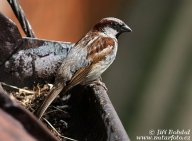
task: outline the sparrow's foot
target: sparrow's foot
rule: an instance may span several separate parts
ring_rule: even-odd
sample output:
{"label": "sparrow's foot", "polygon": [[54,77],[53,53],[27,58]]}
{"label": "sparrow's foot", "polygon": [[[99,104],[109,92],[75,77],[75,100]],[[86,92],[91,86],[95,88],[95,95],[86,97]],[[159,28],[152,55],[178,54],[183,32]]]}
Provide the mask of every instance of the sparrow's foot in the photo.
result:
{"label": "sparrow's foot", "polygon": [[91,88],[92,87],[96,85],[102,86],[107,92],[108,90],[104,82],[101,81],[101,78],[100,78],[96,80],[95,80],[88,84]]}

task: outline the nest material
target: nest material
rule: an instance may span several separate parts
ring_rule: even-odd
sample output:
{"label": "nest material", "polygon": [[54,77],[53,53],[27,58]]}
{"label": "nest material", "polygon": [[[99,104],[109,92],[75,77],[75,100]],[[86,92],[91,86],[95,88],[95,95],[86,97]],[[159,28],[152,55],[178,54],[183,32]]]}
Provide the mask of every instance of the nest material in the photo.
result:
{"label": "nest material", "polygon": [[[75,139],[72,139],[62,134],[67,130],[68,126],[67,121],[70,117],[69,113],[68,112],[69,107],[68,106],[67,101],[70,97],[70,95],[65,96],[61,96],[59,95],[53,102],[47,110],[43,117],[42,116],[42,121],[48,128],[58,139],[62,141],[67,139],[68,140],[73,140],[75,141]],[[33,113],[42,103],[45,98],[49,92],[52,86],[51,84],[39,85],[34,86],[32,90],[26,87],[22,88],[19,88],[15,86],[11,86],[6,84],[3,84],[4,86],[9,87],[12,89],[10,90],[9,88],[9,93],[11,94],[12,98],[17,99],[15,100],[26,109],[27,109]]]}

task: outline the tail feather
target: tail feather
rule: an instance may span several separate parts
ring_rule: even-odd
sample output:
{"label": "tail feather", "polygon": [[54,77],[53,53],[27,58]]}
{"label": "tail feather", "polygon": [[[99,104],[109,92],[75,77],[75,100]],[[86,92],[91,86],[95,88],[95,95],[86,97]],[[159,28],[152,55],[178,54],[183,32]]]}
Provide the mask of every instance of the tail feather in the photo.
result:
{"label": "tail feather", "polygon": [[36,110],[34,114],[40,119],[43,115],[45,111],[46,111],[49,106],[57,96],[58,94],[59,96],[59,94],[63,89],[63,93],[66,93],[68,91],[68,87],[65,87],[64,84],[60,83],[59,84],[53,87],[48,95],[41,106]]}

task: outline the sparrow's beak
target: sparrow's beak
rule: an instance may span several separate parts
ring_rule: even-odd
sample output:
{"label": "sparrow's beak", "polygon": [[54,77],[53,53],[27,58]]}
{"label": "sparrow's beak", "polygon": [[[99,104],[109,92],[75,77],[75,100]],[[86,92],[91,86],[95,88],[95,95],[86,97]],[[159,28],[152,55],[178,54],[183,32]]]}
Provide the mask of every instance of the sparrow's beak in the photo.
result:
{"label": "sparrow's beak", "polygon": [[125,24],[121,27],[121,31],[124,32],[132,32],[131,28],[127,25]]}

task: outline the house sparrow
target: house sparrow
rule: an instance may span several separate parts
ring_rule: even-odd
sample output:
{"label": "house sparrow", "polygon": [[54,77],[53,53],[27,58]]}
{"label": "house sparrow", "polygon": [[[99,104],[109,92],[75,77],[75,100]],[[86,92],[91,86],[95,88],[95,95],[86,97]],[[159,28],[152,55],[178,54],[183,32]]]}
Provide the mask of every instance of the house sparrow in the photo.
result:
{"label": "house sparrow", "polygon": [[59,69],[58,70],[54,85],[49,94],[46,98],[43,103],[36,111],[35,115],[40,119],[48,107],[61,91],[63,90],[63,93],[65,93],[76,85],[80,84],[84,85],[99,78],[104,71],[110,66],[115,59],[118,47],[118,43],[117,39],[120,34],[124,32],[131,32],[131,29],[122,21],[116,18],[108,17],[109,18],[104,18],[99,22],[80,40],[73,46],[68,55],[63,61]]}

